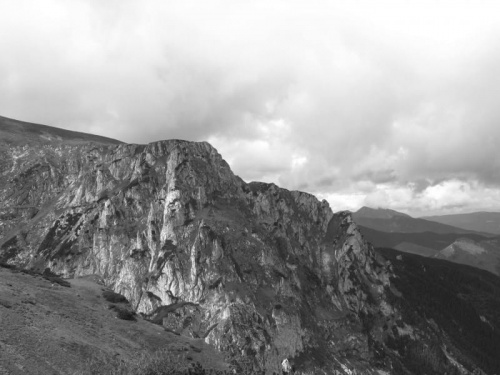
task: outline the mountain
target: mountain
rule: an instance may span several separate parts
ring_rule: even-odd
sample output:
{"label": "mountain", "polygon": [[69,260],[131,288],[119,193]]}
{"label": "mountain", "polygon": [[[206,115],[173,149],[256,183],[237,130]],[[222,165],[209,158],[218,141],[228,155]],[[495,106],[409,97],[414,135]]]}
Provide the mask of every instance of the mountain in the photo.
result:
{"label": "mountain", "polygon": [[430,232],[443,234],[456,233],[460,234],[475,233],[474,231],[459,228],[444,224],[422,219],[414,218],[408,215],[391,210],[383,209],[374,209],[368,207],[364,207],[352,214],[354,220],[360,225],[383,232],[414,233]]}
{"label": "mountain", "polygon": [[0,146],[11,146],[38,145],[49,144],[72,144],[74,145],[92,142],[100,144],[120,144],[120,141],[109,138],[80,132],[71,131],[54,127],[26,122],[12,119],[0,116]]}
{"label": "mountain", "polygon": [[352,215],[356,218],[373,219],[384,219],[405,218],[412,218],[408,215],[394,210],[380,208],[374,209],[369,207],[363,206],[357,212]]}
{"label": "mountain", "polygon": [[[367,207],[363,207],[352,214],[353,219],[360,225],[383,232],[412,233],[420,233],[427,232],[447,234],[448,233],[478,233],[471,230],[463,229],[444,224],[422,219],[417,219],[403,213],[391,210],[379,208],[375,209]],[[487,235],[484,232],[480,234]]]}
{"label": "mountain", "polygon": [[[477,232],[469,232],[463,233],[461,229],[449,226],[450,233],[442,232],[448,227],[438,223],[422,224],[425,220],[414,219],[409,216],[395,211],[378,209],[374,210],[365,207],[353,215],[354,219],[358,223],[364,238],[377,248],[390,248],[409,253],[424,256],[445,259],[452,262],[464,264],[486,270],[500,276],[500,237],[495,237],[491,234],[485,234]],[[373,229],[373,226],[380,228],[405,228],[413,223],[419,228],[425,228],[433,230],[422,232],[404,232],[386,231]],[[366,221],[371,227],[365,226]],[[364,215],[360,218],[359,214]]]}
{"label": "mountain", "polygon": [[360,229],[366,239],[376,247],[380,247],[391,248],[405,252],[412,253],[424,256],[434,256],[440,251],[451,245],[456,241],[465,238],[471,241],[481,242],[490,240],[494,242],[496,240],[474,233],[467,234],[447,233],[435,233],[431,232],[411,233],[383,232],[359,225]]}
{"label": "mountain", "polygon": [[467,230],[491,233],[500,235],[500,212],[476,212],[472,213],[451,215],[433,216],[424,217],[423,219],[448,225],[450,225]]}
{"label": "mountain", "polygon": [[434,255],[434,257],[472,266],[486,270],[500,276],[500,238],[492,239],[474,240],[470,238],[459,238],[451,244]]}
{"label": "mountain", "polygon": [[[427,343],[413,343],[397,342],[390,344],[400,348],[399,355],[413,359],[407,362],[416,373],[423,374],[433,373],[440,363],[460,346],[462,350],[458,356],[467,364],[466,358],[474,359],[474,363],[480,363],[487,374],[498,374],[500,369],[496,360],[500,343],[500,316],[498,312],[500,308],[500,278],[490,273],[473,267],[401,252],[390,249],[380,249],[378,252],[392,263],[394,274],[391,285],[401,293],[402,297],[396,304],[402,309],[405,321],[412,321],[423,313],[435,328],[444,331],[446,338],[444,343],[439,344],[432,338],[427,338]],[[443,345],[443,353],[436,355],[431,348],[437,345]],[[441,374],[447,373],[443,367]],[[426,358],[424,364],[421,358]]]}
{"label": "mountain", "polygon": [[[467,374],[500,369],[499,360],[486,352],[481,360],[469,344],[447,334],[444,328],[427,319],[426,310],[412,313],[405,296],[398,288],[393,261],[388,261],[366,242],[349,212],[333,213],[326,201],[319,201],[312,195],[258,182],[247,183],[234,175],[219,153],[208,143],[171,140],[141,145],[97,142],[53,140],[57,135],[44,128],[51,141],[24,146],[15,126],[4,140],[4,160],[0,167],[0,263],[32,272],[55,274],[75,281],[87,276],[98,278],[108,288],[126,297],[133,311],[143,315],[149,324],[160,324],[169,331],[203,341],[223,353],[233,372],[245,374],[290,372],[290,365],[300,374],[420,374],[418,363],[425,367],[428,374]],[[487,332],[492,338],[489,343],[496,346],[497,326],[492,325]],[[101,317],[88,323],[99,327]]]}

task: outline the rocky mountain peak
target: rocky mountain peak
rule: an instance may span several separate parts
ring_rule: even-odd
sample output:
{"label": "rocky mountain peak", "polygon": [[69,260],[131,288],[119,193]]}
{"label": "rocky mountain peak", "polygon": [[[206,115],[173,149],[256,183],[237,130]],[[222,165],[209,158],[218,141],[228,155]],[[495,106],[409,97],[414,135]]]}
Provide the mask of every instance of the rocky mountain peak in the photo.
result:
{"label": "rocky mountain peak", "polygon": [[172,331],[198,338],[228,354],[236,372],[281,372],[284,361],[304,373],[351,373],[376,374],[390,369],[399,359],[381,353],[392,353],[384,344],[391,337],[413,335],[413,329],[404,323],[395,300],[400,296],[390,283],[394,275],[390,264],[366,242],[349,212],[333,213],[327,202],[306,193],[283,189],[273,184],[255,182],[247,183],[235,175],[216,149],[207,143],[170,140],[141,145],[130,144],[62,143],[30,147],[12,146],[7,149],[1,169],[0,198],[4,204],[0,210],[0,262],[42,270],[47,268],[66,277],[97,275],[111,288],[127,297],[136,311]]}
{"label": "rocky mountain peak", "polygon": [[[296,357],[308,350],[327,343],[327,336],[333,334],[331,323],[338,321],[347,324],[351,314],[375,312],[390,276],[383,262],[378,261],[370,246],[365,243],[349,213],[334,214],[326,201],[319,201],[310,194],[282,189],[273,184],[247,183],[234,175],[219,153],[208,143],[171,140],[141,145],[126,144],[112,145],[58,145],[27,150],[11,147],[10,162],[1,172],[5,182],[0,190],[6,206],[2,211],[2,230],[0,235],[1,261],[39,269],[48,268],[67,277],[96,274],[102,277],[107,285],[126,296],[137,310],[189,335],[201,337],[221,350],[226,350],[236,357],[251,360],[247,366],[277,371],[283,359]],[[338,337],[336,345],[346,338]],[[164,312],[176,310],[175,315]]]}
{"label": "rocky mountain peak", "polygon": [[376,209],[364,206],[354,213],[356,217],[360,217],[374,219],[391,219],[395,217],[403,217],[410,218],[410,216],[408,215],[394,210],[381,208],[376,208]]}

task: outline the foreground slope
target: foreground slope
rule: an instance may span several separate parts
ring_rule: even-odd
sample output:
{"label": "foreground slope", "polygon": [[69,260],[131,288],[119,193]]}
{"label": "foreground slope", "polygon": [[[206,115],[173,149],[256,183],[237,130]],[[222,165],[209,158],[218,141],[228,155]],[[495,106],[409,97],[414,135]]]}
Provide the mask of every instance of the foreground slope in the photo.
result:
{"label": "foreground slope", "polygon": [[[434,328],[423,317],[413,322],[405,322],[394,300],[400,298],[399,292],[391,287],[392,266],[365,241],[348,212],[333,213],[327,203],[305,193],[282,189],[273,184],[246,183],[232,173],[228,165],[210,144],[171,140],[142,145],[112,144],[52,144],[27,150],[10,145],[7,161],[0,171],[4,183],[0,188],[0,198],[3,203],[0,225],[0,261],[40,270],[50,269],[67,277],[98,275],[106,285],[126,296],[134,309],[149,319],[185,336],[201,339],[227,354],[235,371],[240,373],[281,372],[284,359],[293,362],[298,373],[359,374],[415,374],[396,350],[387,344],[397,337],[405,337],[410,342],[429,337]],[[477,368],[470,359],[465,372],[455,363],[461,359],[453,357],[433,373],[439,375],[444,367],[449,373],[468,373]],[[442,354],[441,346],[432,349]],[[437,343],[445,339],[437,334]]]}
{"label": "foreground slope", "polygon": [[27,274],[0,267],[0,374],[19,375],[34,375],[45,374],[86,375],[97,370],[101,373],[111,373],[121,361],[128,363],[137,361],[143,354],[152,353],[162,348],[167,349],[179,357],[179,365],[203,362],[207,370],[229,371],[229,367],[224,361],[223,355],[199,339],[193,339],[166,332],[162,327],[143,320],[139,317],[135,320],[118,320],[114,311],[109,309],[110,303],[103,298],[103,291],[108,289],[100,284],[98,277],[87,277],[70,280],[70,287],[65,287],[44,278],[39,275]]}

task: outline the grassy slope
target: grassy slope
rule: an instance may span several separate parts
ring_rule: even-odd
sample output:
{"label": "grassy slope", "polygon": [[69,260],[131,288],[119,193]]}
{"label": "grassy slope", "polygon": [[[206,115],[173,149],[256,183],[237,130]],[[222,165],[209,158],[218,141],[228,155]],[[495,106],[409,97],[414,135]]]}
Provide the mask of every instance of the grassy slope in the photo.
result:
{"label": "grassy slope", "polygon": [[104,144],[118,144],[123,143],[117,140],[105,137],[85,133],[77,132],[49,126],[30,123],[7,118],[0,116],[0,143],[16,146],[22,146],[28,144],[47,144],[63,142],[66,144],[76,144],[92,142]]}
{"label": "grassy slope", "polygon": [[137,321],[120,320],[116,318],[116,311],[108,308],[110,303],[101,296],[104,288],[89,277],[70,280],[71,288],[64,287],[40,277],[26,274],[0,267],[0,374],[21,375],[46,374],[88,374],[91,366],[100,368],[103,373],[111,373],[112,369],[105,366],[114,366],[122,360],[126,362],[134,362],[144,353],[151,353],[159,349],[164,349],[180,357],[181,364],[199,361],[205,368],[223,370],[228,368],[222,354],[206,344],[200,339],[193,339],[166,332],[161,326],[153,324],[137,316]]}

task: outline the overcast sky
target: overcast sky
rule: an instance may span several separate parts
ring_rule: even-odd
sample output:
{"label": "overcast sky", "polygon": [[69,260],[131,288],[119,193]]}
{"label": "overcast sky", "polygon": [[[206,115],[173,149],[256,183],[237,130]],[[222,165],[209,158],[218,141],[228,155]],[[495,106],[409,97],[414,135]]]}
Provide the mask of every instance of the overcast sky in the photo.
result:
{"label": "overcast sky", "polygon": [[500,1],[418,1],[212,0],[188,1],[76,0],[0,0],[0,115],[13,118],[108,136],[128,142],[141,143],[173,138],[211,142],[243,179],[273,182],[285,188],[307,191],[328,200],[334,210],[356,209],[363,205],[387,207],[416,215],[500,209]]}

